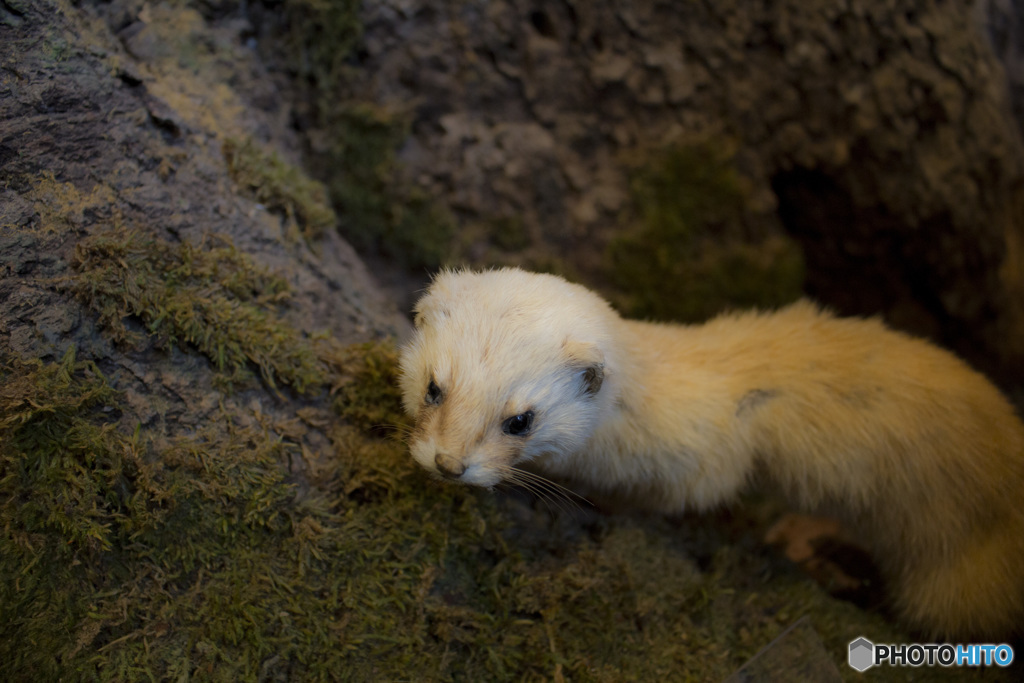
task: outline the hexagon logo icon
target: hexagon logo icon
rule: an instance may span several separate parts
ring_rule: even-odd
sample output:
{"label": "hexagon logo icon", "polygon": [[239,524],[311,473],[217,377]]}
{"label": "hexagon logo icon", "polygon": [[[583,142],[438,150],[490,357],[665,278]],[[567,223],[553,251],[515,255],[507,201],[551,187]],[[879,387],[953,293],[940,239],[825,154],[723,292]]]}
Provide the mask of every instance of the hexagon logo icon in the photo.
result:
{"label": "hexagon logo icon", "polygon": [[873,666],[873,655],[874,647],[873,643],[865,638],[861,637],[849,643],[849,665],[858,672],[862,672]]}

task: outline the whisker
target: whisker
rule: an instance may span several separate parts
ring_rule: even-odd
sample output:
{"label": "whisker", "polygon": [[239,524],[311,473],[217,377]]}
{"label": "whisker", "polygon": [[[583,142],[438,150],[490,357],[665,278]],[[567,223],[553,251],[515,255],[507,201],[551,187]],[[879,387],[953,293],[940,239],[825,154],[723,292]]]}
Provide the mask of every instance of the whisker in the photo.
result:
{"label": "whisker", "polygon": [[536,492],[541,497],[549,501],[562,512],[571,514],[574,508],[578,509],[578,505],[573,501],[566,497],[556,490],[544,486],[542,482],[526,479],[519,480]]}
{"label": "whisker", "polygon": [[513,478],[508,478],[507,483],[521,490],[524,490],[536,499],[541,501],[552,515],[557,510],[563,509],[548,495],[542,490],[538,490],[530,484]]}
{"label": "whisker", "polygon": [[575,504],[576,500],[581,501],[589,506],[594,507],[593,503],[583,496],[560,484],[535,473],[518,468],[512,467],[513,470],[532,480],[554,492],[556,492]]}
{"label": "whisker", "polygon": [[512,466],[501,466],[500,471],[505,478],[529,491],[546,502],[549,501],[564,512],[570,513],[574,509],[582,512],[583,508],[578,501],[582,501],[593,508],[593,503],[570,489],[535,473]]}
{"label": "whisker", "polygon": [[535,477],[531,480],[533,486],[543,490],[557,500],[564,502],[565,506],[573,510],[582,512],[585,508],[577,500],[581,501],[588,506],[593,507],[591,503],[581,496],[551,481],[541,477]]}
{"label": "whisker", "polygon": [[387,428],[403,434],[411,434],[414,428],[410,425],[402,423],[384,423],[376,426],[382,428]]}
{"label": "whisker", "polygon": [[560,501],[543,488],[539,487],[533,482],[520,476],[520,471],[508,466],[501,466],[498,471],[503,475],[504,481],[520,487],[542,501],[549,510],[553,512],[555,508],[564,511],[564,508],[560,505]]}
{"label": "whisker", "polygon": [[385,431],[389,437],[394,438],[404,445],[409,445],[409,439],[412,435],[414,430],[411,426],[399,423],[384,423],[382,424],[374,425],[372,429]]}
{"label": "whisker", "polygon": [[569,512],[562,498],[554,495],[549,491],[528,480],[522,479],[517,477],[509,479],[523,489],[529,492],[536,498],[542,501],[549,510],[554,511],[554,509],[564,512]]}

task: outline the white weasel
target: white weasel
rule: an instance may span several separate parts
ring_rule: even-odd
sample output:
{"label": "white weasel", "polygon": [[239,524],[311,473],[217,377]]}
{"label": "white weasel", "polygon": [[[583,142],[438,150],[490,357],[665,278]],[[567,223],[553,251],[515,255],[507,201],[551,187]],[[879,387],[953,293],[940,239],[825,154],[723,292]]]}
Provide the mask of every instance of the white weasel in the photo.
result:
{"label": "white weasel", "polygon": [[930,636],[953,638],[1004,638],[1020,630],[1024,612],[1024,427],[1010,404],[992,384],[953,355],[930,344],[889,329],[877,320],[839,319],[804,301],[772,313],[727,314],[697,327],[623,320],[595,293],[554,276],[506,269],[484,272],[442,272],[416,306],[416,333],[401,355],[403,403],[416,422],[410,443],[412,456],[427,469],[463,483],[487,487],[515,478],[523,463],[585,491],[630,500],[647,509],[672,513],[688,507],[701,509],[734,499],[756,471],[783,489],[797,506],[836,514],[861,535],[889,582],[893,607],[908,625]]}

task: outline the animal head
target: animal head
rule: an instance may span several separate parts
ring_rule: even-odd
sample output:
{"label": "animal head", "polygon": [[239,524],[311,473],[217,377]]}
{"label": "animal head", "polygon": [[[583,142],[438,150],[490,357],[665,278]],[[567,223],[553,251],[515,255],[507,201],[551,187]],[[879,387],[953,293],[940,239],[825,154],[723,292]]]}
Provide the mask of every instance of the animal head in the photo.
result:
{"label": "animal head", "polygon": [[511,269],[481,272],[447,271],[440,273],[415,308],[415,334],[401,354],[401,384],[405,409],[416,420],[409,447],[413,456],[426,469],[449,479],[486,488],[515,477],[515,465],[537,458],[575,452],[584,445],[609,401],[608,327],[615,315],[604,301],[586,289],[557,277]]}

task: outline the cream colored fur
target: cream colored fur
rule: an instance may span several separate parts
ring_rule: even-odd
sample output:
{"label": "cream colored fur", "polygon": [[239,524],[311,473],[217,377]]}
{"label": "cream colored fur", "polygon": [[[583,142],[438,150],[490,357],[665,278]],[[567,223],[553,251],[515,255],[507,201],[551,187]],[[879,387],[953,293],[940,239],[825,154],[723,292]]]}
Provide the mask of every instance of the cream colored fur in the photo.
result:
{"label": "cream colored fur", "polygon": [[[529,465],[586,493],[606,494],[666,513],[705,508],[733,500],[756,472],[778,486],[801,508],[833,512],[862,535],[890,583],[894,609],[911,626],[932,637],[1005,639],[1024,623],[1024,429],[1008,401],[988,381],[949,352],[887,328],[878,320],[838,319],[804,301],[777,312],[725,315],[698,327],[623,320],[593,292],[553,276],[506,269],[492,272],[441,272],[417,306],[417,332],[402,354],[402,386],[406,410],[417,419],[410,452],[426,468],[437,473],[439,461],[459,469],[458,481],[488,487],[516,476],[512,466]],[[501,429],[506,418],[533,411],[530,433],[513,437]],[[432,379],[440,391],[439,401],[424,400]],[[604,376],[596,390],[587,391],[595,368]]]}

